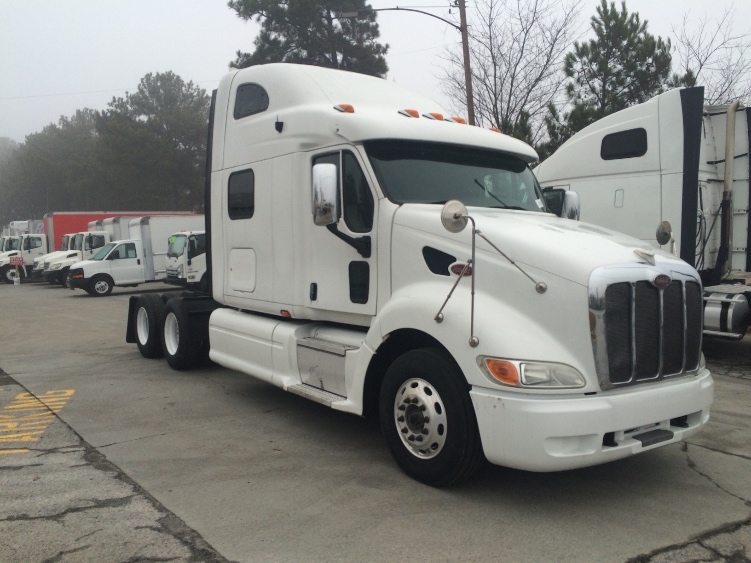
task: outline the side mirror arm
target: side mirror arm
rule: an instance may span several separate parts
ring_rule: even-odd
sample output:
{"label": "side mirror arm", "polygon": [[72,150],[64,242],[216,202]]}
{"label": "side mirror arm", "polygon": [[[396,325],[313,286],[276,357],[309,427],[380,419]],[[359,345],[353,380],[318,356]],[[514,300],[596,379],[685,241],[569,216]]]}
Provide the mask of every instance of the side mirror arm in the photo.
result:
{"label": "side mirror arm", "polygon": [[332,223],[325,226],[329,231],[337,237],[351,246],[364,258],[369,258],[371,255],[371,236],[364,236],[355,238],[339,231],[335,223]]}

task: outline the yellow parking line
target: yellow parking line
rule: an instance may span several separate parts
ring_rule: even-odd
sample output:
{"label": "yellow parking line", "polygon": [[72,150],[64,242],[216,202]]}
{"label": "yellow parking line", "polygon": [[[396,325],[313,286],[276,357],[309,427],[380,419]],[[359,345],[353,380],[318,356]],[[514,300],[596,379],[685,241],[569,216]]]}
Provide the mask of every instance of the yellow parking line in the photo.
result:
{"label": "yellow parking line", "polygon": [[9,450],[0,449],[0,455],[5,454],[11,454],[26,453],[30,451],[27,449],[7,449]]}

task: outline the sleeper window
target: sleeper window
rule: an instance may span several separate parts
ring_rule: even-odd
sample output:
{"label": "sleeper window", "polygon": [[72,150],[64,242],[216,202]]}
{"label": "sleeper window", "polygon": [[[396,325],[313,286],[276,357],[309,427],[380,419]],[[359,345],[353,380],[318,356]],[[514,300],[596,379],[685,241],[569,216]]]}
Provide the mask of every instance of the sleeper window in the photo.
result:
{"label": "sleeper window", "polygon": [[232,174],[229,179],[228,192],[228,210],[229,218],[233,220],[251,218],[254,213],[254,174],[252,169],[250,169]]}

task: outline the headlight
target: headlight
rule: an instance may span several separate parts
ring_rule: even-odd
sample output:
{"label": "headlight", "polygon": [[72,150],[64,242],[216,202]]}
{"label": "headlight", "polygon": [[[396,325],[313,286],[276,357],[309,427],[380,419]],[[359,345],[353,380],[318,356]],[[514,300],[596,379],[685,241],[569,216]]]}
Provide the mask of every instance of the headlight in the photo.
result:
{"label": "headlight", "polygon": [[572,367],[564,364],[541,362],[529,362],[517,360],[509,360],[485,357],[481,357],[479,363],[484,370],[495,382],[510,386],[525,388],[567,389],[584,387],[586,383],[585,379],[579,371]]}
{"label": "headlight", "polygon": [[61,268],[62,264],[63,263],[55,263],[51,265],[49,269],[52,270],[57,270]]}
{"label": "headlight", "polygon": [[180,264],[177,269],[177,273],[180,278],[184,277],[184,268],[183,264]]}
{"label": "headlight", "polygon": [[576,388],[583,387],[585,383],[584,377],[577,370],[570,366],[564,364],[544,363],[523,363],[521,366],[521,381],[524,386],[565,388]]}

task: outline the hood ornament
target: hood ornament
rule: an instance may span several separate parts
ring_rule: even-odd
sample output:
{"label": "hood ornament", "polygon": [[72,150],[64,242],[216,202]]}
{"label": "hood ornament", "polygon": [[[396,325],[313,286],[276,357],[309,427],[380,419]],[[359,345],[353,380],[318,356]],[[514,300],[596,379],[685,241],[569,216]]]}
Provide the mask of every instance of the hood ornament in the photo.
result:
{"label": "hood ornament", "polygon": [[637,248],[633,250],[636,255],[650,264],[655,266],[655,251],[650,248]]}

